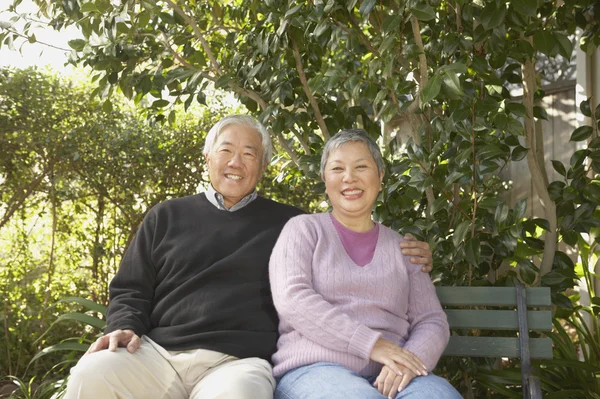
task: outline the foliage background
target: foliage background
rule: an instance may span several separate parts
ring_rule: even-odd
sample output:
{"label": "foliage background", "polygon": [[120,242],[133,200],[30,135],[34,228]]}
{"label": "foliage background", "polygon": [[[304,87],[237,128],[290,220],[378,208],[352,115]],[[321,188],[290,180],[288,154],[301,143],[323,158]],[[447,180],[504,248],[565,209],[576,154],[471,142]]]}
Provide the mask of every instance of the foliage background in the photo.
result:
{"label": "foliage background", "polygon": [[[600,304],[594,290],[599,194],[597,175],[600,171],[597,99],[590,98],[579,106],[588,123],[574,131],[570,140],[587,142],[586,148],[573,153],[569,164],[552,163],[562,179],[550,182],[544,165],[542,87],[556,64],[571,59],[575,45],[592,54],[600,42],[595,1],[496,0],[296,1],[180,1],[36,0],[40,11],[34,16],[20,15],[0,27],[0,44],[36,39],[27,33],[32,24],[15,34],[16,22],[46,19],[56,29],[75,24],[85,38],[71,41],[71,61],[92,71],[91,86],[82,90],[81,104],[89,93],[92,108],[80,107],[71,92],[53,102],[38,101],[41,112],[22,114],[18,104],[32,102],[30,96],[3,101],[6,144],[6,164],[2,175],[4,211],[10,221],[11,243],[4,260],[21,253],[7,270],[18,270],[11,283],[16,287],[25,276],[38,275],[37,308],[29,306],[5,312],[5,320],[31,309],[39,333],[49,322],[36,309],[45,309],[65,292],[58,290],[74,272],[88,277],[72,283],[75,292],[103,303],[106,298],[106,282],[147,207],[169,197],[191,192],[203,181],[199,141],[195,141],[226,108],[209,106],[199,116],[187,118],[194,106],[210,103],[215,88],[231,94],[267,125],[281,151],[271,176],[264,182],[266,194],[313,210],[322,187],[317,176],[318,157],[324,141],[341,128],[362,127],[381,142],[387,161],[386,187],[374,210],[375,218],[397,230],[411,232],[428,241],[435,252],[434,280],[444,285],[508,285],[516,277],[531,285],[550,286],[556,307],[556,360],[537,365],[545,391],[552,395],[560,384],[573,397],[589,397],[600,391],[600,333],[597,322]],[[502,365],[464,359],[439,365],[466,396],[520,395],[512,375],[514,362]],[[507,204],[498,174],[508,163],[524,159],[545,211],[541,217],[526,218],[526,200]],[[44,256],[30,252],[31,220],[43,210],[47,214]],[[16,348],[31,331],[6,327],[7,349]],[[590,302],[582,302],[573,288],[584,277]],[[561,242],[586,255],[572,260],[558,247]],[[486,377],[481,371],[502,369],[502,376]],[[27,359],[42,342],[28,344]],[[72,116],[61,115],[67,105],[75,107]],[[24,139],[35,132],[39,121],[39,139]],[[22,306],[17,297],[9,306]],[[582,325],[579,314],[588,315]],[[581,40],[574,44],[576,30]],[[519,88],[523,96],[512,95]]]}

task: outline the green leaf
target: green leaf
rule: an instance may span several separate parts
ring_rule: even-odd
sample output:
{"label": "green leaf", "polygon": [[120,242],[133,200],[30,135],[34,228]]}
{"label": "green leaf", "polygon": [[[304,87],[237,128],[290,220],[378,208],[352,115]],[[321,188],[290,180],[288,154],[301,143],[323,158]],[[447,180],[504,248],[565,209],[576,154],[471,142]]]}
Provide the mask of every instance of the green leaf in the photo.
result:
{"label": "green leaf", "polygon": [[429,5],[425,3],[420,3],[409,9],[411,12],[418,20],[425,21],[429,21],[435,18],[436,14],[434,9]]}
{"label": "green leaf", "polygon": [[371,12],[375,5],[376,4],[376,0],[364,0],[361,5],[359,11],[361,15],[366,16]]}
{"label": "green leaf", "polygon": [[556,44],[555,38],[552,32],[548,30],[541,30],[534,33],[533,38],[534,48],[539,51],[551,57],[554,48]]}
{"label": "green leaf", "polygon": [[572,279],[564,275],[554,271],[550,272],[542,277],[542,286],[559,286],[563,283]]}
{"label": "green leaf", "polygon": [[516,162],[520,161],[526,157],[528,153],[528,149],[520,145],[518,145],[512,150],[511,159],[512,161],[516,161]]}
{"label": "green leaf", "polygon": [[507,219],[509,211],[509,207],[504,203],[501,203],[497,208],[495,214],[495,220],[497,225],[502,225],[503,222]]}
{"label": "green leaf", "polygon": [[170,103],[168,100],[160,99],[153,102],[152,105],[153,108],[163,108],[169,105]]}
{"label": "green leaf", "polygon": [[508,155],[503,149],[498,146],[494,144],[488,144],[476,152],[477,158],[481,160],[495,159],[499,158],[503,158]]}
{"label": "green leaf", "polygon": [[503,23],[506,13],[506,9],[504,3],[500,3],[500,8],[497,9],[496,2],[490,2],[485,8],[481,14],[481,22],[485,30],[489,30],[499,26]]}
{"label": "green leaf", "polygon": [[525,215],[526,210],[527,206],[527,200],[528,199],[524,198],[520,200],[519,200],[515,206],[514,213],[515,221],[517,222],[521,220]]}
{"label": "green leaf", "polygon": [[322,20],[315,28],[313,32],[314,37],[318,37],[325,33],[329,27],[329,21],[327,20]]}
{"label": "green leaf", "polygon": [[383,54],[387,50],[394,44],[396,40],[395,36],[391,35],[392,36],[389,36],[383,41],[378,50],[379,52]]}
{"label": "green leaf", "polygon": [[592,114],[591,113],[590,98],[588,98],[588,99],[581,102],[580,105],[580,109],[583,115],[587,117],[591,117]]}
{"label": "green leaf", "polygon": [[284,17],[286,18],[293,15],[299,11],[302,7],[302,5],[298,5],[290,9],[285,13]]}
{"label": "green leaf", "polygon": [[546,110],[542,107],[538,106],[534,106],[533,110],[534,116],[535,118],[543,120],[548,120],[548,116]]}
{"label": "green leaf", "polygon": [[60,343],[43,349],[34,356],[30,362],[30,364],[34,362],[39,358],[48,354],[60,351],[73,351],[86,352],[90,346],[89,344],[85,344],[73,342],[63,342],[65,343]]}
{"label": "green leaf", "polygon": [[76,303],[83,306],[88,309],[102,314],[106,314],[106,306],[97,303],[90,300],[78,297],[66,297],[57,301],[56,303]]}
{"label": "green leaf", "polygon": [[582,141],[586,140],[592,135],[593,131],[592,127],[588,125],[586,125],[578,128],[573,132],[571,136],[570,141]]}
{"label": "green leaf", "polygon": [[577,244],[578,235],[577,232],[573,231],[563,231],[562,234],[562,238],[565,243],[573,247]]}
{"label": "green leaf", "polygon": [[112,112],[113,108],[112,103],[109,98],[108,100],[105,100],[102,106],[103,111],[107,113],[108,113]]}
{"label": "green leaf", "polygon": [[105,321],[84,313],[72,312],[73,313],[68,313],[60,315],[53,323],[53,325],[60,322],[65,321],[75,321],[92,326],[98,329],[103,330],[106,325]]}
{"label": "green leaf", "polygon": [[451,184],[455,182],[463,176],[463,174],[458,171],[454,171],[445,179],[444,186],[446,187]]}
{"label": "green leaf", "polygon": [[421,103],[423,104],[427,103],[435,98],[439,93],[441,89],[442,79],[439,75],[433,75],[431,79],[424,85],[421,91]]}
{"label": "green leaf", "polygon": [[400,15],[388,15],[386,16],[382,25],[383,33],[387,34],[391,31],[402,25],[402,15],[398,14]]}
{"label": "green leaf", "polygon": [[537,269],[535,265],[529,260],[523,260],[518,262],[519,268],[519,272],[521,277],[526,284],[532,284],[535,280],[537,273]]}
{"label": "green leaf", "polygon": [[231,76],[223,75],[216,80],[214,84],[215,86],[215,88],[222,88],[229,85],[228,84],[234,79]]}
{"label": "green leaf", "polygon": [[566,59],[570,60],[573,50],[574,46],[572,42],[566,34],[559,32],[553,31],[553,35],[557,42],[559,50],[559,54],[566,58]]}
{"label": "green leaf", "polygon": [[534,218],[533,221],[537,226],[547,231],[550,231],[550,225],[548,220],[541,218]]}
{"label": "green leaf", "polygon": [[511,5],[515,10],[518,13],[524,16],[529,17],[535,17],[537,14],[537,0],[511,0]]}
{"label": "green leaf", "polygon": [[82,5],[81,4],[80,10],[82,13],[86,13],[93,12],[98,13],[99,11],[94,2],[91,1]]}
{"label": "green leaf", "polygon": [[447,71],[443,76],[443,80],[449,89],[451,91],[456,94],[460,96],[463,96],[464,94],[463,90],[462,90],[458,76],[455,72],[451,71]]}
{"label": "green leaf", "polygon": [[583,193],[586,198],[587,199],[592,202],[599,203],[600,203],[600,184],[593,182],[589,184],[583,189]]}
{"label": "green leaf", "polygon": [[523,104],[519,103],[506,103],[505,107],[507,111],[519,117],[526,117],[527,115],[526,107]]}
{"label": "green leaf", "polygon": [[461,74],[465,74],[467,71],[467,65],[461,62],[454,62],[454,63],[447,65],[445,65],[440,68],[439,69],[440,73],[455,72],[453,73]]}
{"label": "green leaf", "polygon": [[455,248],[458,248],[461,243],[464,239],[471,226],[471,222],[469,220],[465,220],[458,225],[453,234],[453,244]]}
{"label": "green leaf", "polygon": [[552,160],[552,165],[555,171],[561,175],[566,177],[567,172],[564,166],[561,162],[556,160]]}
{"label": "green leaf", "polygon": [[85,46],[87,43],[85,40],[81,39],[75,39],[68,41],[68,46],[77,51],[82,51]]}
{"label": "green leaf", "polygon": [[480,241],[476,236],[467,242],[465,249],[465,254],[467,259],[471,265],[476,266],[479,264],[481,251]]}
{"label": "green leaf", "polygon": [[262,67],[262,62],[257,64],[250,70],[249,74],[248,72],[248,77],[253,77],[259,72]]}

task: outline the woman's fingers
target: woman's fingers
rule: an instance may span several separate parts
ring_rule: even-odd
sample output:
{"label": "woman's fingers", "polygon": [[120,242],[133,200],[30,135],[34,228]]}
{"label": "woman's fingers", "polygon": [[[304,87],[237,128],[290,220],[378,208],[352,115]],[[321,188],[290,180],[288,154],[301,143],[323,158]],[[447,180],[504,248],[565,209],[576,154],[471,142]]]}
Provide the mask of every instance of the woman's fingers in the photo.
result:
{"label": "woman's fingers", "polygon": [[406,388],[410,382],[415,376],[414,374],[407,370],[404,375],[400,379],[399,377],[400,382],[398,387],[397,388],[397,392],[400,392]]}
{"label": "woman's fingers", "polygon": [[[399,354],[395,352],[392,356],[392,360],[396,363],[400,365],[404,366],[413,372],[417,375],[427,375],[427,371],[425,366],[420,359],[408,351],[403,351],[405,352]],[[402,371],[398,369],[399,372],[402,373]]]}

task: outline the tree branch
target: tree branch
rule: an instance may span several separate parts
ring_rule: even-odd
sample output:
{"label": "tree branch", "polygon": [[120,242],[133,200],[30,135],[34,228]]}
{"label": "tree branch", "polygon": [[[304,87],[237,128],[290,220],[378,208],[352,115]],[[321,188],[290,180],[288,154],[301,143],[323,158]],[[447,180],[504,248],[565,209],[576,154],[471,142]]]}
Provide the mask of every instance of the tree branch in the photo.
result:
{"label": "tree branch", "polygon": [[302,137],[302,135],[292,126],[291,125],[290,129],[300,143],[306,155],[311,155],[312,153],[310,147]]}
{"label": "tree branch", "polygon": [[0,220],[0,229],[7,223],[15,212],[22,206],[25,201],[29,196],[41,183],[46,176],[47,176],[53,165],[52,161],[40,174],[31,181],[26,184],[21,188],[15,191],[13,195],[6,204],[11,204],[6,211]]}
{"label": "tree branch", "polygon": [[161,32],[162,40],[165,47],[174,57],[181,65],[187,69],[193,70],[197,69],[192,65],[186,60],[177,52],[173,49],[169,40],[169,39],[164,32]]}
{"label": "tree branch", "polygon": [[[278,142],[281,146],[288,154],[296,166],[296,167],[300,168],[300,163],[298,158],[292,148],[288,145],[283,136],[281,133],[276,133],[275,135],[277,138]],[[269,127],[269,131],[272,136],[274,134],[273,130]]]}
{"label": "tree branch", "polygon": [[[37,37],[35,42],[45,46],[59,50],[66,52],[70,52],[70,49],[67,49],[60,47],[41,41],[37,40]],[[16,31],[12,29],[5,28],[5,30],[11,33],[25,39],[29,40],[29,37]]]}
{"label": "tree branch", "polygon": [[298,47],[296,41],[290,36],[294,56],[296,61],[296,65],[302,85],[304,91],[310,103],[315,115],[315,118],[323,134],[324,139],[328,140],[330,137],[328,130],[316,100],[312,93],[310,92],[305,72],[302,63]]}
{"label": "tree branch", "polygon": [[[209,59],[214,70],[217,75],[222,75],[219,64],[216,59],[212,50],[209,44],[202,33],[194,19],[184,12],[182,8],[177,5],[170,0],[165,0],[166,4],[178,14],[182,17],[187,24],[192,27],[194,34],[201,44]],[[186,9],[189,13],[189,8],[185,6]]]}

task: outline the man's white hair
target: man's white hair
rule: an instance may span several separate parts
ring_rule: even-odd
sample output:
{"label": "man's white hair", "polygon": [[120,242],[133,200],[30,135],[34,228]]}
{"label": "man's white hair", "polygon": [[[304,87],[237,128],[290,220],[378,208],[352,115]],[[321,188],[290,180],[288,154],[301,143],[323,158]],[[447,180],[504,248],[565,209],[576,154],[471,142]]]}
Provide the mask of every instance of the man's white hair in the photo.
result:
{"label": "man's white hair", "polygon": [[226,126],[233,125],[239,125],[248,126],[252,128],[260,135],[263,149],[263,166],[267,164],[271,160],[272,154],[272,143],[267,129],[257,120],[253,116],[237,114],[235,115],[231,115],[223,118],[210,129],[206,138],[203,152],[205,156],[210,153],[217,138],[222,132]]}

